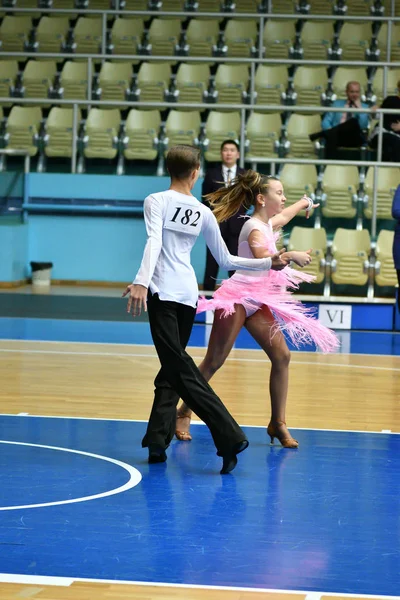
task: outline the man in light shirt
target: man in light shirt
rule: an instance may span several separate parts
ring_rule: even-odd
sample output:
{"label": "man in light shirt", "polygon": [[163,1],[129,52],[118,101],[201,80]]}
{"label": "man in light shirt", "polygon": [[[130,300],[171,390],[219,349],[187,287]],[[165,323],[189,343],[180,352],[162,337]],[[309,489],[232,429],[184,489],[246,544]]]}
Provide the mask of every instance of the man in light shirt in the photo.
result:
{"label": "man in light shirt", "polygon": [[197,238],[201,232],[219,265],[228,269],[267,270],[271,268],[280,269],[287,265],[278,254],[271,258],[260,259],[236,257],[230,254],[223,240],[216,220],[210,209],[198,201],[191,192],[199,174],[200,162],[200,151],[192,146],[181,145],[170,148],[166,160],[166,165],[171,177],[170,190],[149,195],[144,201],[144,215],[147,233],[147,240],[140,268],[132,284],[128,286],[123,295],[129,295],[127,310],[137,317],[143,310],[148,310],[152,338],[162,367],[155,378],[155,392],[154,401],[146,433],[142,441],[142,447],[148,447],[150,463],[165,462],[167,449],[175,432],[176,407],[180,397],[209,427],[219,456],[223,459],[221,474],[229,473],[237,465],[237,454],[247,448],[248,442],[244,433],[202,375],[185,349],[192,330],[198,297],[198,287],[195,273],[190,261],[190,253]]}
{"label": "man in light shirt", "polygon": [[[236,141],[228,139],[221,143],[221,164],[206,171],[202,187],[203,202],[208,206],[207,202],[204,198],[205,195],[213,192],[225,185],[226,187],[231,183],[238,173],[243,173],[244,169],[240,168],[237,163],[240,157],[239,147]],[[239,234],[244,223],[243,217],[246,213],[245,209],[241,208],[236,215],[224,222],[220,223],[221,234],[231,254],[237,254]],[[219,266],[209,249],[207,247],[206,264],[203,285],[204,290],[212,291],[215,289]],[[230,271],[229,273],[230,277],[234,271]]]}

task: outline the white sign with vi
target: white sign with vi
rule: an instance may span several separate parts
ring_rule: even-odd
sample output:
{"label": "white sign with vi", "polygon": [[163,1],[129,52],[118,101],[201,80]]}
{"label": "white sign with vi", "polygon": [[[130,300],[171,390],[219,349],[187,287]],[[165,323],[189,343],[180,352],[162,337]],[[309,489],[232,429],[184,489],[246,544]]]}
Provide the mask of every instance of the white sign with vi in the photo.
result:
{"label": "white sign with vi", "polygon": [[352,311],[352,305],[320,304],[318,318],[321,323],[326,326],[335,329],[351,329]]}

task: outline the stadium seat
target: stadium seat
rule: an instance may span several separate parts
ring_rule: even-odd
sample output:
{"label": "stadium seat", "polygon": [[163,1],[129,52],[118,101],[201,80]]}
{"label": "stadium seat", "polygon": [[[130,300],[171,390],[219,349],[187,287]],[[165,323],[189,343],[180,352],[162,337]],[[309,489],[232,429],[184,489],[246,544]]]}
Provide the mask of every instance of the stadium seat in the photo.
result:
{"label": "stadium seat", "polygon": [[[60,10],[64,9],[65,10],[75,10],[75,0],[52,0],[52,8]],[[54,13],[53,16],[59,18],[68,18],[72,20],[76,19],[78,15],[77,13]]]}
{"label": "stadium seat", "polygon": [[[300,200],[305,193],[308,197],[313,197],[317,186],[317,172],[314,165],[285,164],[280,172],[279,176],[284,188],[284,193],[287,199],[286,206],[289,206]],[[306,217],[305,211],[303,211],[297,216],[302,217]],[[311,211],[310,216],[312,215],[313,211]]]}
{"label": "stadium seat", "polygon": [[257,21],[246,19],[232,19],[228,21],[224,34],[224,40],[227,47],[227,57],[252,57],[252,51],[255,46],[257,38]]}
{"label": "stadium seat", "polygon": [[332,252],[333,258],[331,263],[332,277],[332,281],[336,284],[356,285],[361,286],[366,284],[368,280],[369,257],[371,245],[370,236],[369,232],[365,229],[361,230],[355,230],[338,228],[335,233],[332,246]]}
{"label": "stadium seat", "polygon": [[[185,10],[186,4],[186,0],[163,0],[161,5],[160,10],[164,11],[177,12],[182,12]],[[165,16],[162,18],[171,18],[171,17]],[[172,17],[173,18],[176,19],[176,16]]]}
{"label": "stadium seat", "polygon": [[[17,0],[15,4],[16,8],[21,9],[25,8],[32,9],[38,8],[38,0]],[[41,14],[39,10],[36,12],[18,12],[17,15],[20,16],[27,16],[31,19],[36,19],[40,18]]]}
{"label": "stadium seat", "polygon": [[371,16],[371,6],[372,4],[371,0],[346,0],[346,8],[347,6],[346,14],[350,16]]}
{"label": "stadium seat", "polygon": [[315,142],[310,142],[309,135],[318,131],[321,127],[321,120],[319,115],[310,115],[292,114],[288,122],[286,132],[286,138],[285,147],[288,152],[288,156],[302,158],[316,158],[316,147]]}
{"label": "stadium seat", "polygon": [[99,73],[98,84],[99,87],[97,91],[99,99],[106,100],[125,101],[130,98],[126,95],[130,90],[133,73],[132,68],[132,64],[129,62],[104,62]]}
{"label": "stadium seat", "polygon": [[19,69],[17,60],[0,60],[0,96],[6,97],[11,95],[14,89],[15,84]]}
{"label": "stadium seat", "polygon": [[203,102],[203,94],[207,89],[210,76],[210,67],[206,64],[181,63],[176,74],[175,85],[176,89],[179,93],[177,97],[177,102],[194,102],[199,103]]}
{"label": "stadium seat", "polygon": [[88,0],[88,4],[87,8],[91,10],[102,10],[102,11],[106,10],[110,10],[110,8],[113,8],[112,4],[112,0]]}
{"label": "stadium seat", "polygon": [[[102,19],[98,17],[79,17],[73,33],[74,37],[74,43],[76,44],[75,51],[76,53],[91,54],[98,54],[101,50],[102,28]],[[85,58],[80,60],[86,60]]]}
{"label": "stadium seat", "polygon": [[119,109],[104,109],[92,108],[89,112],[84,129],[84,156],[88,158],[98,158],[111,159],[115,157],[117,153],[118,136],[121,120]]}
{"label": "stadium seat", "polygon": [[271,0],[271,12],[278,14],[295,14],[295,8],[296,4],[295,0]]}
{"label": "stadium seat", "polygon": [[308,4],[310,5],[309,14],[312,15],[333,15],[333,10],[334,4],[333,0],[309,0]]}
{"label": "stadium seat", "polygon": [[315,228],[295,226],[292,230],[287,248],[288,251],[306,251],[312,248],[312,262],[302,269],[293,264],[294,268],[307,272],[315,277],[315,283],[322,283],[325,278],[325,270],[327,247],[327,236],[324,228]]}
{"label": "stadium seat", "polygon": [[197,145],[201,122],[200,113],[197,111],[186,111],[170,110],[165,125],[165,152],[174,145],[180,144]]}
{"label": "stadium seat", "polygon": [[393,259],[393,249],[394,231],[382,230],[379,233],[376,244],[376,262],[374,266],[375,268],[375,283],[380,286],[396,286],[398,283],[397,275]]}
{"label": "stadium seat", "polygon": [[283,20],[268,20],[264,26],[263,39],[265,50],[265,56],[268,58],[288,58],[289,56],[290,50],[293,46],[295,38],[295,21]]}
{"label": "stadium seat", "polygon": [[246,65],[234,64],[220,64],[215,75],[215,89],[217,93],[217,102],[222,103],[233,103],[238,104],[242,103],[244,99],[243,94],[247,92],[249,77],[248,67]]}
{"label": "stadium seat", "polygon": [[169,84],[171,73],[171,67],[165,64],[149,63],[143,62],[140,67],[137,78],[137,86],[140,91],[139,100],[143,102],[160,102],[164,101],[164,96]]}
{"label": "stadium seat", "polygon": [[[49,157],[72,157],[73,127],[73,108],[60,107],[52,107],[48,116],[45,128],[46,133],[45,138],[45,155]],[[81,120],[81,114],[78,108],[77,122],[78,126]]]}
{"label": "stadium seat", "polygon": [[271,66],[260,64],[257,69],[255,77],[256,105],[277,104],[284,102],[285,97],[284,95],[288,86],[288,72],[286,66]]}
{"label": "stadium seat", "polygon": [[357,213],[357,193],[359,185],[359,173],[357,167],[351,166],[328,165],[324,171],[322,185],[323,193],[322,212],[323,216],[329,218],[333,217],[346,219],[350,219],[355,217]]}
{"label": "stadium seat", "polygon": [[32,21],[31,17],[25,16],[14,16],[7,14],[2,21],[0,28],[0,34],[1,50],[5,52],[21,52],[25,51],[25,45],[28,41],[28,37],[32,27]]}
{"label": "stadium seat", "polygon": [[155,110],[143,110],[131,109],[126,120],[125,131],[125,136],[126,144],[124,152],[125,158],[131,160],[154,160],[158,154],[158,136],[161,123],[161,119],[159,111]]}
{"label": "stadium seat", "polygon": [[206,123],[206,132],[208,143],[205,153],[205,157],[207,161],[220,161],[220,147],[222,142],[226,139],[238,140],[240,132],[240,112],[230,112],[210,111]]}
{"label": "stadium seat", "polygon": [[151,46],[151,55],[169,55],[173,56],[175,53],[175,48],[179,40],[181,31],[181,21],[175,18],[173,19],[155,18],[151,23],[148,35],[148,42]]}
{"label": "stadium seat", "polygon": [[365,68],[353,67],[338,67],[332,79],[332,86],[334,94],[336,95],[338,99],[343,99],[347,98],[346,93],[346,87],[348,82],[352,81],[356,81],[360,83],[362,94],[367,89],[368,81],[367,73]]}
{"label": "stadium seat", "polygon": [[47,98],[50,90],[52,88],[57,69],[56,63],[51,61],[43,61],[29,60],[26,65],[23,74],[24,97],[29,98]]}
{"label": "stadium seat", "polygon": [[61,72],[60,83],[61,88],[60,90],[62,99],[75,100],[86,100],[88,97],[88,66],[87,62],[82,62],[66,61]]}
{"label": "stadium seat", "polygon": [[[376,103],[379,107],[381,105],[384,98],[383,89],[383,68],[378,68],[375,73],[372,83],[372,92],[376,97]],[[398,92],[397,88],[397,84],[400,78],[400,73],[399,69],[395,68],[390,68],[387,72],[387,87],[386,96],[392,95],[396,96]]]}
{"label": "stadium seat", "polygon": [[321,105],[322,97],[328,86],[328,75],[325,67],[304,66],[300,66],[296,71],[293,81],[294,90],[296,94],[296,105]]}
{"label": "stadium seat", "polygon": [[19,149],[27,150],[31,156],[35,156],[38,151],[37,143],[42,115],[42,110],[38,107],[28,107],[14,106],[11,111],[7,121],[6,129],[9,136],[8,141],[7,148],[12,149]]}
{"label": "stadium seat", "polygon": [[366,59],[366,50],[370,47],[372,36],[372,31],[370,23],[361,23],[345,22],[342,27],[339,36],[339,43],[341,51],[341,60],[358,61],[362,61]]}
{"label": "stadium seat", "polygon": [[235,0],[235,12],[240,13],[253,13],[257,14],[258,12],[259,7],[260,3],[259,0]]}
{"label": "stadium seat", "polygon": [[188,45],[188,52],[189,56],[194,56],[211,57],[213,53],[213,47],[217,44],[219,33],[219,25],[217,20],[210,20],[197,18],[191,20],[186,32],[186,42]]}
{"label": "stadium seat", "polygon": [[332,41],[334,36],[333,22],[315,21],[306,21],[303,26],[301,33],[301,42],[303,53],[303,59],[310,60],[316,59],[320,60],[329,58],[328,52],[332,45]]}
{"label": "stadium seat", "polygon": [[[139,45],[143,36],[144,26],[143,20],[138,18],[116,18],[112,26],[110,34],[110,42],[109,49],[114,55],[123,54],[127,55],[132,54],[137,54]],[[137,64],[138,61],[134,61],[133,64]]]}
{"label": "stadium seat", "polygon": [[147,11],[148,9],[148,0],[123,0],[119,2],[124,5],[123,6],[124,10],[129,11]]}
{"label": "stadium seat", "polygon": [[[380,167],[378,170],[377,201],[377,218],[386,219],[391,219],[391,212],[394,193],[400,183],[400,168]],[[366,196],[364,198],[365,203],[364,214],[366,218],[372,218],[373,188],[373,183],[374,169],[369,167],[365,181],[364,188]]]}
{"label": "stadium seat", "polygon": [[38,53],[55,53],[62,52],[66,39],[69,28],[69,20],[65,17],[43,16],[40,21],[36,31],[36,41],[38,45]]}
{"label": "stadium seat", "polygon": [[211,0],[199,0],[198,3],[198,7],[197,11],[200,12],[222,12],[224,2],[222,1],[224,0],[219,1]]}
{"label": "stadium seat", "polygon": [[[390,49],[391,55],[390,57],[391,61],[400,61],[400,23],[393,23],[391,33],[391,42]],[[388,27],[386,23],[382,23],[379,31],[377,37],[378,48],[380,52],[379,55],[379,59],[383,61],[387,61],[387,47],[388,31]]]}
{"label": "stadium seat", "polygon": [[281,129],[281,118],[279,113],[261,113],[253,112],[248,119],[246,126],[246,161],[253,161],[255,157],[271,157],[276,155],[277,150],[276,146],[279,141]]}

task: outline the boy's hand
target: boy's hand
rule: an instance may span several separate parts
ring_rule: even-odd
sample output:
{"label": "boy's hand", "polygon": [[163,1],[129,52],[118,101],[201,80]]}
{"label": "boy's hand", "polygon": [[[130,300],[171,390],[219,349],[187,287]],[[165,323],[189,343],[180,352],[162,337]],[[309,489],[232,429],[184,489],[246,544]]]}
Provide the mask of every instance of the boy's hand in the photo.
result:
{"label": "boy's hand", "polygon": [[122,295],[122,297],[129,295],[127,306],[127,312],[132,314],[133,317],[141,315],[142,308],[147,313],[147,295],[148,291],[146,287],[138,284],[129,284],[126,289]]}
{"label": "boy's hand", "polygon": [[282,255],[286,252],[286,248],[284,248],[271,257],[272,261],[272,270],[281,270],[287,266],[289,262],[289,260],[285,259]]}

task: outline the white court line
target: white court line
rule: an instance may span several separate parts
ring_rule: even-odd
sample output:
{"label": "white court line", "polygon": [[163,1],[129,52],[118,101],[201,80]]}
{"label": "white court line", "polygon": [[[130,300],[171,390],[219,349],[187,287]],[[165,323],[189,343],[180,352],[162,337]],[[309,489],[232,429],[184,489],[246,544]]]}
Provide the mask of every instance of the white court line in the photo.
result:
{"label": "white court line", "polygon": [[262,588],[257,588],[233,586],[200,585],[176,583],[152,582],[147,582],[123,580],[71,577],[57,577],[0,573],[0,582],[7,583],[24,583],[28,584],[68,586],[75,582],[139,586],[147,587],[170,588],[193,589],[223,591],[286,594],[291,594],[307,596],[313,599],[316,595],[338,597],[387,600],[399,600],[400,596],[361,594],[357,594],[334,592],[320,592],[301,590]]}
{"label": "white court line", "polygon": [[[39,340],[28,339],[30,340],[11,338],[0,338],[0,342],[27,343],[58,344],[94,345],[113,346],[119,347],[120,346],[139,347],[154,348],[153,343],[145,344],[106,342],[74,341],[52,340]],[[351,353],[334,352],[329,355],[346,356],[351,356],[392,357],[400,359],[400,355],[387,354],[359,353],[349,352]],[[320,356],[327,355],[320,351],[314,351],[291,349],[292,352],[297,354],[314,354]],[[234,346],[232,350],[243,350],[247,352],[260,352],[261,348],[243,348]],[[374,331],[373,333],[388,334],[400,336],[400,332],[384,332]],[[188,348],[202,350],[206,350],[207,345],[202,346],[188,346]],[[366,331],[364,333],[371,333]]]}
{"label": "white court line", "polygon": [[108,491],[84,497],[58,501],[25,505],[0,507],[0,511],[14,510],[36,508],[75,503],[97,499],[121,493],[135,487],[141,481],[142,477],[140,472],[132,466],[115,459],[92,453],[66,448],[37,444],[4,440],[0,440],[0,444],[5,444],[27,446],[38,448],[47,449],[77,454],[109,462],[125,469],[129,474],[129,480],[123,485]]}
{"label": "white court line", "polygon": [[[117,357],[144,358],[158,359],[157,354],[135,353],[115,353],[101,352],[69,351],[17,349],[10,349],[0,348],[0,352],[7,353],[49,354],[87,356]],[[317,363],[313,361],[301,361],[291,360],[290,365],[308,365],[322,367],[335,367],[385,371],[400,371],[400,367],[387,367],[360,365],[355,365],[336,363]],[[268,362],[268,358],[249,358],[229,357],[225,360],[236,362],[246,362],[263,363]],[[202,360],[204,356],[191,356],[195,360]],[[392,356],[390,355],[378,355],[381,356]]]}
{"label": "white court line", "polygon": [[[148,423],[148,419],[128,419],[118,418],[96,417],[90,417],[58,415],[42,415],[23,413],[0,413],[0,417],[10,417],[23,416],[31,418],[58,419],[83,420],[86,421],[107,421],[116,422],[139,423]],[[339,429],[299,427],[291,427],[291,430],[308,431],[318,431],[348,433],[381,434],[400,435],[400,432],[395,432],[388,430],[381,430],[377,431],[363,430]],[[240,424],[241,427],[252,428],[265,429],[265,425]],[[191,425],[207,427],[202,421],[191,421]]]}

